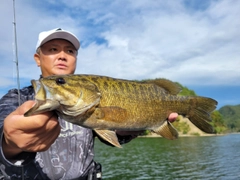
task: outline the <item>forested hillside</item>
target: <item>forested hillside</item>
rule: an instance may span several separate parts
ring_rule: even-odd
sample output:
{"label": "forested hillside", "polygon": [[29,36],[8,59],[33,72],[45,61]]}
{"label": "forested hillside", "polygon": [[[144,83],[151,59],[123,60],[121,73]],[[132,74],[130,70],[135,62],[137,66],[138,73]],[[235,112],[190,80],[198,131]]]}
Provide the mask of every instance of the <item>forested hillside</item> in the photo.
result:
{"label": "forested hillside", "polygon": [[221,114],[224,120],[224,121],[228,128],[230,132],[240,132],[240,105],[231,106],[229,105],[227,106],[223,106],[223,107],[219,109],[219,111]]}

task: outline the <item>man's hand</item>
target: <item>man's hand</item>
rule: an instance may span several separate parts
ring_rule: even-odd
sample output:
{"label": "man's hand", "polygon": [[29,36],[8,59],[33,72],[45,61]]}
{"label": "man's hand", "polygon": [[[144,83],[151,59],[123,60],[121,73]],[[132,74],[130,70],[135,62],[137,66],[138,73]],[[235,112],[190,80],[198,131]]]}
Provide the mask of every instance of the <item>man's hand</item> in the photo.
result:
{"label": "man's hand", "polygon": [[10,159],[24,151],[29,152],[35,152],[44,151],[48,149],[58,136],[60,132],[61,128],[59,124],[57,116],[54,112],[48,112],[37,115],[35,115],[28,117],[24,117],[24,113],[32,107],[35,101],[27,101],[6,117],[4,121],[3,130],[4,135],[3,142],[3,152],[6,158]]}

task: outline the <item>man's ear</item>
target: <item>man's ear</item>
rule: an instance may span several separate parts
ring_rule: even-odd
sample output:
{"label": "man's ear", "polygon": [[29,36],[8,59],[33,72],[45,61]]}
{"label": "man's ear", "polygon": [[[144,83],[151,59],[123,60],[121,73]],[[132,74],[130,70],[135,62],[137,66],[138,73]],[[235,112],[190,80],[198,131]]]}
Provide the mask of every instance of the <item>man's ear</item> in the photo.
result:
{"label": "man's ear", "polygon": [[35,61],[38,67],[41,65],[40,60],[40,56],[39,58],[40,55],[36,53],[35,52],[34,57]]}

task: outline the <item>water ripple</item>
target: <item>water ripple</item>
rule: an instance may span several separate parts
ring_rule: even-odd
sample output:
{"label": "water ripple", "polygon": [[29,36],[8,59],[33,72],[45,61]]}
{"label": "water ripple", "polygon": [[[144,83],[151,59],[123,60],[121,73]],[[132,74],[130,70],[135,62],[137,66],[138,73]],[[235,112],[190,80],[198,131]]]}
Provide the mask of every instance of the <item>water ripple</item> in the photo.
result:
{"label": "water ripple", "polygon": [[96,161],[101,162],[103,169],[103,175],[104,179],[125,180],[130,180],[134,179],[141,180],[150,179],[148,180],[161,179],[182,179],[186,180],[199,179],[197,180],[206,179],[213,180],[217,179],[224,180],[231,180],[240,179],[240,173],[239,169],[240,165],[240,135],[236,134],[231,135],[207,137],[183,137],[173,141],[168,140],[161,138],[138,138],[127,144],[121,149],[109,147],[96,140],[96,145],[95,149],[96,155]]}

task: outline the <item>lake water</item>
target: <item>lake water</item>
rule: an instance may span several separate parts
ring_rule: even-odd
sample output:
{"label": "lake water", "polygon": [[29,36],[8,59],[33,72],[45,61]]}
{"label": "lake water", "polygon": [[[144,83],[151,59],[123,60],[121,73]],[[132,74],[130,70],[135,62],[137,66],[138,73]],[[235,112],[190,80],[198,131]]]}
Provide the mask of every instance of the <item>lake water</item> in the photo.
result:
{"label": "lake water", "polygon": [[162,138],[137,138],[125,145],[124,144],[122,149],[110,147],[102,143],[96,138],[95,153],[95,160],[102,164],[103,176],[103,180],[141,180],[178,179],[215,180],[233,180],[240,179],[240,134],[229,134],[231,135],[219,136],[197,137],[181,137],[178,139],[173,141]]}

